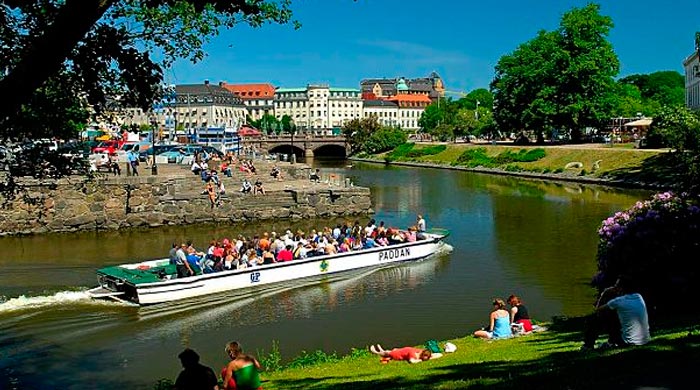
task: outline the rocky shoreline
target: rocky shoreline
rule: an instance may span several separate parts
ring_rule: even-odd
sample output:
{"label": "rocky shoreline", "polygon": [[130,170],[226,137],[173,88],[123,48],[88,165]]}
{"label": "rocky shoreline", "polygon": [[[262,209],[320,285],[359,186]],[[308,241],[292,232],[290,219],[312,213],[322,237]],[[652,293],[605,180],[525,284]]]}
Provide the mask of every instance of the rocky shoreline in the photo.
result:
{"label": "rocky shoreline", "polygon": [[236,171],[231,178],[221,175],[227,190],[220,198],[220,205],[212,208],[208,196],[202,193],[204,185],[200,178],[192,174],[187,167],[160,166],[161,173],[157,176],[101,176],[93,180],[70,178],[53,181],[24,180],[22,184],[30,198],[21,198],[11,201],[0,199],[4,206],[0,210],[0,236],[87,231],[116,230],[128,228],[209,223],[232,223],[259,220],[290,219],[296,220],[309,218],[363,215],[373,213],[369,188],[350,186],[347,181],[333,175],[324,177],[320,183],[309,182],[309,167],[303,164],[279,163],[286,179],[276,182],[268,174],[271,163],[256,162],[260,176],[251,176],[251,183],[259,177],[266,187],[266,195],[244,194],[238,191],[245,174]]}

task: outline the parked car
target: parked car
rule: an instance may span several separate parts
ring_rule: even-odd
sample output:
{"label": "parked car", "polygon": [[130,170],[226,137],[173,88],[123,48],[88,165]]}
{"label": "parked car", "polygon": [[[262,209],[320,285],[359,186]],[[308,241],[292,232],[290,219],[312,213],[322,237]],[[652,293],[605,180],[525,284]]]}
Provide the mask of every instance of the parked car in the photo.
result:
{"label": "parked car", "polygon": [[177,148],[160,153],[156,156],[162,157],[163,156],[167,157],[168,163],[180,163],[185,156],[192,156],[193,154],[182,148]]}
{"label": "parked car", "polygon": [[175,144],[173,145],[156,145],[153,147],[149,147],[145,150],[139,151],[139,160],[142,162],[146,162],[149,157],[153,155],[153,151],[155,150],[155,154],[158,155],[161,153],[168,151],[173,150],[181,145]]}
{"label": "parked car", "polygon": [[104,153],[113,154],[126,142],[117,140],[107,140],[102,142],[92,149],[92,153],[96,154],[97,153]]}

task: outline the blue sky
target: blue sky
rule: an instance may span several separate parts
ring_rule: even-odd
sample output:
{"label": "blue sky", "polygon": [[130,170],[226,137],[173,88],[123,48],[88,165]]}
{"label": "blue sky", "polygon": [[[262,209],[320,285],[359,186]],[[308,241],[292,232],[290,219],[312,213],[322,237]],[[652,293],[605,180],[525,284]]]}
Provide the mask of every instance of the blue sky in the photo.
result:
{"label": "blue sky", "polygon": [[[443,78],[448,90],[465,91],[488,86],[493,76],[493,68],[502,55],[511,52],[521,43],[533,38],[539,30],[556,30],[562,14],[573,7],[585,6],[589,1],[544,0],[492,1],[473,2],[466,0],[423,1],[411,0],[293,0],[294,17],[302,23],[301,29],[295,31],[292,26],[267,25],[257,29],[241,26],[223,32],[205,47],[210,55],[197,65],[181,61],[166,73],[166,82],[178,84],[225,81],[229,83],[268,82],[280,87],[297,87],[312,83],[327,83],[337,87],[358,87],[360,79],[376,77],[423,77],[436,70]],[[621,63],[621,76],[665,70],[683,71],[682,60],[694,51],[694,32],[700,30],[700,11],[697,0],[674,0],[669,2],[646,0],[609,0],[600,2],[603,14],[612,17],[615,26],[609,37]]]}

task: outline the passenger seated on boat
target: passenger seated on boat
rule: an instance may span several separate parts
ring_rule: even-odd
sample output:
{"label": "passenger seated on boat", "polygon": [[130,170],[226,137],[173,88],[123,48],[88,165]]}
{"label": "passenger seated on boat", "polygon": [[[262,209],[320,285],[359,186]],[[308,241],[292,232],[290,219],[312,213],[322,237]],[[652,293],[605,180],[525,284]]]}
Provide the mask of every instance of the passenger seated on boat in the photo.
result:
{"label": "passenger seated on boat", "polygon": [[187,263],[189,264],[189,268],[192,270],[194,275],[198,275],[202,273],[200,265],[200,262],[201,258],[195,254],[191,254],[187,254]]}
{"label": "passenger seated on boat", "polygon": [[407,232],[404,233],[405,241],[408,242],[415,242],[417,239],[417,230],[415,226],[410,226],[412,227],[409,227]]}
{"label": "passenger seated on boat", "polygon": [[279,252],[277,257],[277,261],[280,262],[292,261],[293,259],[292,245],[286,245],[284,249]]}
{"label": "passenger seated on boat", "polygon": [[381,246],[388,246],[389,244],[388,237],[387,239],[386,231],[381,231],[376,239],[377,244],[378,244]]}
{"label": "passenger seated on boat", "polygon": [[169,252],[169,263],[172,265],[176,265],[178,257],[177,256],[177,251],[179,247],[180,246],[176,243],[173,243],[172,246],[171,250]]}
{"label": "passenger seated on boat", "polygon": [[339,245],[338,252],[341,253],[349,252],[351,249],[350,245],[350,241],[348,238],[344,238],[341,244]]}
{"label": "passenger seated on boat", "polygon": [[293,259],[295,260],[302,259],[307,257],[307,251],[303,243],[304,242],[298,242],[296,247],[294,250],[293,255]]}
{"label": "passenger seated on boat", "polygon": [[337,242],[334,240],[331,241],[331,242],[324,247],[325,253],[327,255],[331,255],[336,254],[338,253]]}
{"label": "passenger seated on boat", "polygon": [[363,245],[363,249],[369,249],[381,246],[370,236],[365,236],[363,240],[364,240]]}
{"label": "passenger seated on boat", "polygon": [[268,264],[272,264],[272,263],[276,262],[275,257],[275,255],[268,249],[264,250],[260,259],[260,264],[257,264],[256,260],[256,265]]}
{"label": "passenger seated on boat", "polygon": [[390,228],[388,231],[388,238],[387,236],[390,245],[393,244],[403,243],[404,241],[404,237],[398,230],[394,228]]}
{"label": "passenger seated on boat", "polygon": [[176,262],[176,266],[178,278],[186,277],[194,275],[194,271],[190,266],[187,260],[187,249],[188,247],[186,243],[182,243],[176,253],[177,258]]}
{"label": "passenger seated on boat", "polygon": [[363,248],[362,235],[357,235],[352,238],[352,251],[364,249]]}

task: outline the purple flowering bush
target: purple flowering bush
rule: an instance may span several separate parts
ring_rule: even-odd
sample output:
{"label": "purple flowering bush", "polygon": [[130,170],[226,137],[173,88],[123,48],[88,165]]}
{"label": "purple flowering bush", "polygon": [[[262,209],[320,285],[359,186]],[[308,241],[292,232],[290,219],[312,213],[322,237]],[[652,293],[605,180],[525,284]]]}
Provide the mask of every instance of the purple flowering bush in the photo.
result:
{"label": "purple flowering bush", "polygon": [[688,291],[700,275],[700,210],[697,199],[690,197],[686,194],[677,195],[671,192],[665,192],[653,196],[650,200],[637,202],[633,207],[616,213],[603,221],[598,231],[600,239],[597,252],[598,272],[592,283],[600,290],[613,285],[618,278],[624,277],[634,282],[648,301],[655,305],[663,306],[665,301]]}

